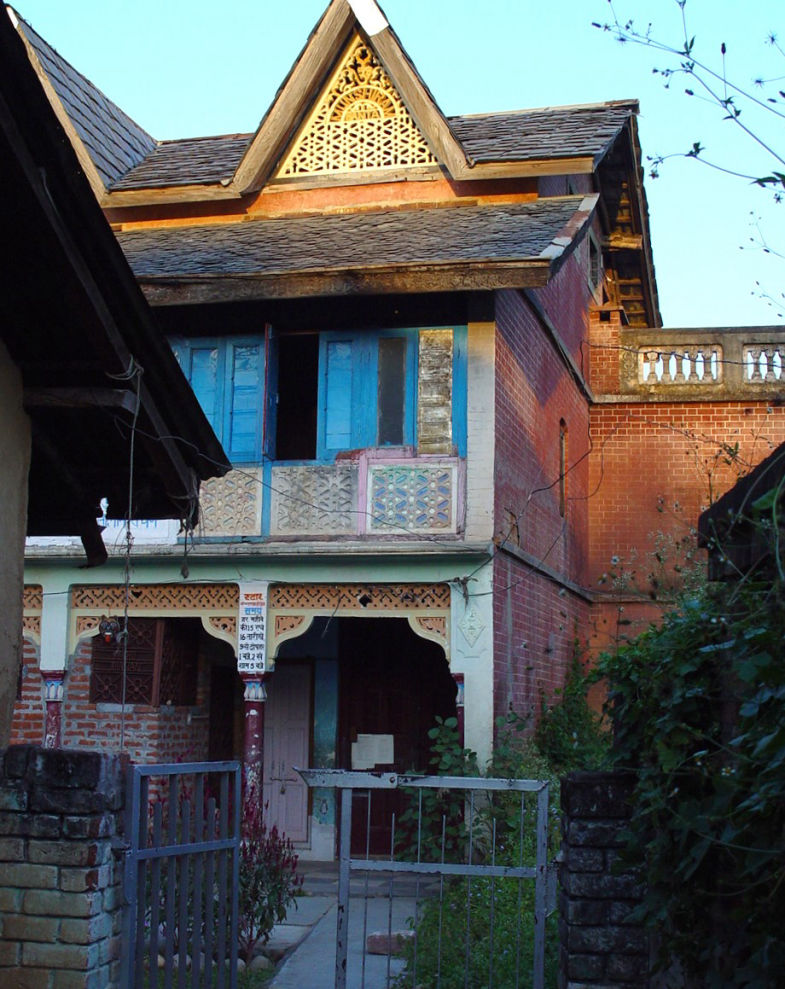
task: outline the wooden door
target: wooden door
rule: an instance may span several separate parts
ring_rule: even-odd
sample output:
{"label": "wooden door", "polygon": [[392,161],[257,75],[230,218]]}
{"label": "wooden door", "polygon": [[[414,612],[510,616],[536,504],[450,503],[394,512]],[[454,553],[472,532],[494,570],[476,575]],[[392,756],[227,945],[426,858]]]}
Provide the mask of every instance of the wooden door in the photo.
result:
{"label": "wooden door", "polygon": [[311,723],[311,698],[312,668],[310,664],[282,662],[277,666],[268,686],[268,698],[266,704],[264,739],[263,798],[265,806],[265,818],[268,828],[274,825],[294,842],[306,841],[308,836],[308,789],[298,774],[294,772],[293,765],[302,768],[309,766]]}

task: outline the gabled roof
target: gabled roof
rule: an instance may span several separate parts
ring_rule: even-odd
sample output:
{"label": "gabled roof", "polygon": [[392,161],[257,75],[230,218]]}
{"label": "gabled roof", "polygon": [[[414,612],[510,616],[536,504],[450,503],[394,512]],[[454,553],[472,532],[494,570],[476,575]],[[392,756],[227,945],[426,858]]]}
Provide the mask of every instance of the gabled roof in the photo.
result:
{"label": "gabled roof", "polygon": [[51,48],[30,26],[19,20],[19,29],[28,44],[30,55],[101,202],[106,206],[239,198],[264,186],[319,99],[354,35],[366,41],[443,170],[452,178],[462,180],[593,172],[638,109],[636,101],[616,101],[582,106],[552,107],[517,112],[445,117],[374,0],[332,0],[254,133],[157,142]]}
{"label": "gabled roof", "polygon": [[[131,486],[136,518],[185,518],[195,506],[199,480],[225,473],[231,466],[155,321],[80,168],[73,151],[39,85],[21,41],[5,15],[0,15],[0,168],[3,191],[0,204],[0,286],[4,309],[0,337],[21,373],[25,407],[32,423],[32,451],[29,478],[28,533],[32,535],[84,535],[97,548],[99,501],[108,497],[111,517],[125,517]],[[129,478],[129,438],[135,429],[134,485]]]}
{"label": "gabled roof", "polygon": [[82,153],[80,160],[95,188],[97,178],[104,187],[108,187],[145,158],[156,146],[156,141],[123,111],[63,58],[27,23],[15,15],[13,19],[26,44],[28,55],[60,120],[77,149],[81,144],[89,159]]}
{"label": "gabled roof", "polygon": [[545,284],[579,240],[596,206],[597,197],[565,196],[520,203],[442,208],[397,209],[256,220],[236,223],[140,229],[118,233],[118,238],[135,274],[154,303],[217,301],[232,298],[276,298],[316,295],[345,294],[349,285],[353,292],[397,292],[528,287]]}

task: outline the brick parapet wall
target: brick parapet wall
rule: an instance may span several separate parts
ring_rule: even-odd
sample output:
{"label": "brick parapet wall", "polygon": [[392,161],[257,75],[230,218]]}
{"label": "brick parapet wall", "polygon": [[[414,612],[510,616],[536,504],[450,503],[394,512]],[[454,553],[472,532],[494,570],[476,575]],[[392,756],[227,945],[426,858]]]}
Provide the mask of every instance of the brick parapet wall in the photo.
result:
{"label": "brick parapet wall", "polygon": [[622,834],[631,815],[630,801],[635,779],[631,774],[598,773],[574,773],[562,781],[561,798],[563,817],[562,861],[560,871],[560,989],[588,989],[601,986],[610,989],[645,989],[649,986],[650,948],[648,935],[640,925],[629,922],[630,913],[641,901],[644,891],[640,878],[631,870],[618,869]]}
{"label": "brick parapet wall", "polygon": [[20,746],[7,749],[0,760],[0,980],[25,989],[101,989],[118,985],[121,916],[120,867],[111,847],[119,829],[123,804],[125,760],[117,756]]}

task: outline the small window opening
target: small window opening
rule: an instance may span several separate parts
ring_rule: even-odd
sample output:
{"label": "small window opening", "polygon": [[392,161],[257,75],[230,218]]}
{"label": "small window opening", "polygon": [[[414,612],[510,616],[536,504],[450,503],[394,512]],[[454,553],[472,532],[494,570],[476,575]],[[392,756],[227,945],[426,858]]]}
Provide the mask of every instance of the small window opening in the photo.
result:
{"label": "small window opening", "polygon": [[377,432],[379,445],[402,445],[404,440],[406,339],[401,337],[384,337],[379,339],[378,360],[378,417]]}
{"label": "small window opening", "polygon": [[276,460],[308,460],[316,458],[319,337],[316,333],[281,336],[278,342],[278,397],[276,447]]}

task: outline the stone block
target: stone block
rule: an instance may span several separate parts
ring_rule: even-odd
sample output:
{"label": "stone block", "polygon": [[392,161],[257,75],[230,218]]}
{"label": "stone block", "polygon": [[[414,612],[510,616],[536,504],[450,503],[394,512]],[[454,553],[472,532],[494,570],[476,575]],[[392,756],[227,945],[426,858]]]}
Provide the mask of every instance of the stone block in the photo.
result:
{"label": "stone block", "polygon": [[2,925],[2,940],[35,941],[53,943],[58,939],[60,921],[56,918],[48,917],[33,917],[17,914],[3,916]]}
{"label": "stone block", "polygon": [[613,953],[626,954],[647,954],[648,950],[647,938],[642,930],[632,927],[613,927],[609,926],[589,927],[576,927],[569,928],[566,947],[570,954],[578,953],[609,954]]}
{"label": "stone block", "polygon": [[17,746],[10,746],[4,754],[3,765],[3,770],[6,777],[11,778],[22,778],[26,775],[28,764],[33,754],[36,750],[36,747],[27,745],[21,745]]}
{"label": "stone block", "polygon": [[569,979],[578,980],[588,980],[595,981],[602,978],[604,974],[605,962],[604,956],[588,954],[570,954],[567,961],[567,975]]}
{"label": "stone block", "polygon": [[55,866],[26,863],[5,863],[2,870],[2,880],[4,885],[16,887],[25,890],[51,889],[57,886],[58,872]]}
{"label": "stone block", "polygon": [[638,880],[634,877],[621,875],[615,876],[604,873],[581,873],[575,874],[567,873],[562,876],[562,884],[568,896],[592,899],[620,900],[625,899],[640,899],[643,893],[643,888]]}
{"label": "stone block", "polygon": [[81,751],[62,749],[37,749],[33,756],[30,771],[38,784],[47,787],[94,790],[100,783],[104,774],[104,756],[98,751]]}
{"label": "stone block", "polygon": [[37,814],[30,818],[28,833],[30,837],[49,839],[58,839],[61,835],[61,818],[57,815]]}
{"label": "stone block", "polygon": [[561,913],[566,919],[568,923],[583,926],[597,926],[605,923],[611,919],[609,915],[609,906],[606,902],[599,900],[585,900],[565,898],[561,908]]}
{"label": "stone block", "polygon": [[20,837],[6,837],[0,839],[0,862],[20,862],[24,860],[25,854],[25,841]]}
{"label": "stone block", "polygon": [[60,873],[60,879],[59,888],[66,892],[80,892],[96,890],[102,890],[108,886],[112,879],[111,865],[104,865],[99,867],[86,869],[82,868],[61,868]]}
{"label": "stone block", "polygon": [[569,817],[588,819],[629,819],[631,812],[630,800],[635,784],[635,777],[631,773],[595,772],[570,773],[562,783],[561,790],[561,800],[562,808]]}
{"label": "stone block", "polygon": [[103,854],[103,849],[95,842],[73,842],[61,841],[53,842],[44,840],[30,843],[29,858],[31,862],[69,867],[93,867],[97,865]]}
{"label": "stone block", "polygon": [[618,925],[623,925],[638,922],[630,921],[629,916],[632,911],[639,905],[640,900],[621,900],[608,903],[608,920],[611,924]]}
{"label": "stone block", "polygon": [[605,853],[604,849],[585,847],[570,848],[562,869],[571,872],[602,872],[605,867]]}
{"label": "stone block", "polygon": [[28,792],[21,781],[13,781],[5,780],[0,787],[0,811],[7,811],[21,813],[27,812],[28,807]]}
{"label": "stone block", "polygon": [[22,944],[22,966],[48,967],[55,970],[72,970],[82,972],[90,970],[96,967],[99,953],[97,945],[26,943]]}
{"label": "stone block", "polygon": [[107,813],[88,816],[70,816],[63,819],[62,826],[63,836],[72,839],[107,838],[117,833],[116,820],[114,813]]}
{"label": "stone block", "polygon": [[99,814],[104,811],[106,804],[105,795],[95,790],[60,788],[62,787],[36,785],[31,789],[29,803],[31,811],[38,813],[61,814],[68,815]]}
{"label": "stone block", "polygon": [[0,886],[0,912],[11,913],[17,913],[21,908],[21,904],[23,895],[23,891],[5,886]]}
{"label": "stone block", "polygon": [[11,811],[7,811],[0,810],[0,835],[5,836],[26,836],[29,832],[32,818],[24,812]]}
{"label": "stone block", "polygon": [[49,915],[55,917],[90,917],[100,913],[102,904],[102,896],[99,892],[80,893],[67,893],[57,890],[39,890],[28,890],[23,894],[22,907],[22,912],[29,915]]}
{"label": "stone block", "polygon": [[617,848],[624,845],[624,822],[616,820],[601,820],[589,821],[579,819],[570,820],[566,828],[565,841],[570,846],[588,846],[594,848]]}
{"label": "stone block", "polygon": [[[86,918],[71,918],[60,920],[60,938],[64,943],[83,945],[97,943],[111,936],[112,932],[112,918],[103,912],[92,917]],[[101,960],[99,956],[99,964]]]}
{"label": "stone block", "polygon": [[0,939],[0,969],[13,967],[19,964],[21,953],[21,948],[20,944],[7,938],[4,934]]}

